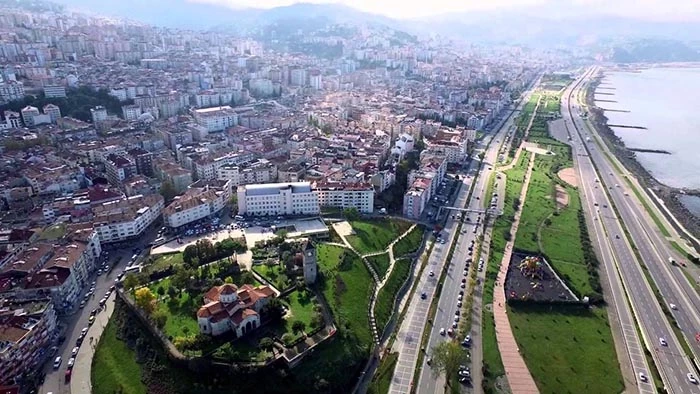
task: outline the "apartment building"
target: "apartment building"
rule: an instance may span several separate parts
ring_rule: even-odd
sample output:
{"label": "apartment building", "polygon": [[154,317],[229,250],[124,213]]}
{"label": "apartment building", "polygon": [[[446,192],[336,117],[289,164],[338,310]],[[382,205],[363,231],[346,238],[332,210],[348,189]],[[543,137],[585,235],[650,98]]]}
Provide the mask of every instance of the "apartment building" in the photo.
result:
{"label": "apartment building", "polygon": [[143,196],[139,195],[118,200],[98,205],[92,208],[94,217],[93,225],[97,230],[101,244],[126,241],[140,236],[161,214],[164,207],[164,199],[160,194]]}
{"label": "apartment building", "polygon": [[444,178],[448,161],[445,155],[424,151],[421,155],[420,169],[412,171],[408,174],[407,183],[408,188],[404,195],[403,206],[403,214],[408,217],[413,218],[417,218],[421,216],[431,197],[435,194]]}
{"label": "apartment building", "polygon": [[320,207],[332,207],[344,209],[349,208],[356,208],[359,212],[366,213],[372,213],[374,210],[374,201],[375,191],[371,184],[367,183],[361,183],[351,184],[322,182],[314,184],[313,191],[317,196]]}
{"label": "apartment building", "polygon": [[29,301],[20,301],[13,299],[3,299],[0,303],[0,385],[9,385],[26,373],[40,368],[48,352],[52,336],[55,332],[57,323],[56,314],[52,302],[45,298]]}
{"label": "apartment building", "polygon": [[250,215],[316,215],[320,213],[320,209],[318,197],[313,191],[309,182],[292,182],[288,183],[281,183],[259,184],[239,186],[237,191],[238,209],[239,214]]}
{"label": "apartment building", "polygon": [[257,159],[237,165],[233,164],[228,164],[218,168],[217,175],[217,179],[222,180],[230,181],[233,186],[245,185],[250,184],[268,183],[276,181],[278,172],[276,165],[265,159]]}
{"label": "apartment building", "polygon": [[212,216],[221,211],[231,199],[231,185],[230,181],[215,181],[211,182],[199,182],[193,185],[182,195],[175,198],[173,202],[163,209],[163,217],[165,225],[174,228]]}
{"label": "apartment building", "polygon": [[43,87],[44,93],[44,94],[46,98],[62,98],[66,97],[66,90],[65,86],[59,85],[47,85]]}
{"label": "apartment building", "polygon": [[127,157],[114,154],[109,154],[104,162],[107,179],[114,185],[118,186],[122,184],[124,180],[138,173],[137,170],[136,162]]}
{"label": "apartment building", "polygon": [[197,123],[205,128],[207,132],[211,132],[222,131],[229,127],[235,126],[238,122],[238,114],[229,106],[221,106],[217,107],[192,110],[192,113]]}

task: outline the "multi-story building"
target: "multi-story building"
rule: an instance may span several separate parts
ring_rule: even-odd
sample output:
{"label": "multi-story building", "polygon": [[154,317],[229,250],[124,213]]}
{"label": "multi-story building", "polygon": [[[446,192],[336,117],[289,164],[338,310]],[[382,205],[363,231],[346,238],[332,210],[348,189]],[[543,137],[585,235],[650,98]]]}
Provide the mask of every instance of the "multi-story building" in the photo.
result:
{"label": "multi-story building", "polygon": [[207,132],[211,132],[222,131],[229,127],[235,126],[238,122],[238,114],[229,106],[221,106],[217,107],[192,110],[192,113],[197,123],[205,128]]}
{"label": "multi-story building", "polygon": [[90,110],[93,124],[97,124],[106,120],[107,120],[107,111],[105,107],[101,106],[98,106]]}
{"label": "multi-story building", "polygon": [[35,124],[35,117],[40,115],[40,111],[36,107],[30,106],[26,106],[21,110],[21,114],[23,122],[26,127],[33,127]]}
{"label": "multi-story building", "polygon": [[277,166],[265,159],[257,159],[237,165],[233,164],[228,164],[218,168],[217,175],[217,179],[229,181],[235,186],[251,184],[266,183],[276,181],[277,177]]}
{"label": "multi-story building", "polygon": [[129,178],[137,173],[137,167],[136,162],[124,156],[119,156],[115,154],[109,154],[104,162],[107,178],[113,185],[118,186],[122,184],[124,180]]}
{"label": "multi-story building", "polygon": [[132,158],[135,164],[137,173],[150,177],[153,177],[153,154],[141,148],[135,148],[128,151],[128,155]]}
{"label": "multi-story building", "polygon": [[22,127],[22,119],[20,114],[16,112],[9,110],[5,110],[4,113],[5,118],[6,128],[18,128]]}
{"label": "multi-story building", "polygon": [[404,196],[403,214],[408,217],[415,218],[421,216],[431,197],[435,194],[444,178],[446,172],[447,162],[447,158],[443,155],[432,152],[428,152],[424,151],[421,155],[421,161],[419,169],[412,171],[408,174],[407,183],[408,188]]}
{"label": "multi-story building", "polygon": [[92,208],[94,217],[93,225],[97,230],[101,244],[119,242],[137,238],[160,216],[164,206],[164,200],[162,196],[158,194],[142,196],[138,195],[98,205]]}
{"label": "multi-story building", "polygon": [[59,85],[47,85],[45,86],[44,87],[44,94],[46,98],[62,98],[66,97],[66,91],[65,86]]}
{"label": "multi-story building", "polygon": [[141,116],[142,112],[142,110],[140,106],[134,104],[132,105],[128,105],[122,106],[122,110],[123,118],[127,121],[136,121]]}
{"label": "multi-story building", "polygon": [[50,117],[51,123],[56,123],[61,117],[61,111],[59,107],[53,104],[49,103],[43,107],[43,111],[45,115],[46,114]]}
{"label": "multi-story building", "polygon": [[166,207],[163,211],[163,219],[165,224],[170,227],[175,228],[205,218],[212,216],[222,210],[231,199],[231,185],[230,181],[209,181],[203,186],[199,187],[198,184],[202,185],[205,182],[199,182],[191,187],[182,195],[175,198],[173,202]]}
{"label": "multi-story building", "polygon": [[375,191],[371,184],[367,183],[346,184],[342,183],[333,183],[326,182],[314,184],[313,191],[317,195],[320,207],[333,207],[345,209],[348,208],[356,208],[359,212],[366,213],[372,213],[374,210],[374,201]]}
{"label": "multi-story building", "polygon": [[25,92],[24,86],[21,82],[9,81],[7,82],[0,83],[0,102],[7,102],[17,100],[24,98]]}
{"label": "multi-story building", "polygon": [[55,332],[57,323],[56,314],[52,302],[45,298],[28,301],[20,301],[13,299],[3,299],[0,303],[0,385],[9,385],[24,374],[41,368],[50,347],[52,336]]}
{"label": "multi-story building", "polygon": [[238,206],[238,212],[241,214],[254,215],[316,215],[320,213],[320,209],[318,197],[313,191],[309,182],[291,182],[289,183],[281,183],[261,184],[238,186],[237,196]]}

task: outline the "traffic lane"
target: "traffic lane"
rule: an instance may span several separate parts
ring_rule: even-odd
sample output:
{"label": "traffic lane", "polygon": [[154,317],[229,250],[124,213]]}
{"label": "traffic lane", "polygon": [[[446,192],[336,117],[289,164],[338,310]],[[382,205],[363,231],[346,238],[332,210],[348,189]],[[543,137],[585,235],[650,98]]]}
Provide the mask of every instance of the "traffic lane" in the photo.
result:
{"label": "traffic lane", "polygon": [[[628,268],[625,276],[635,278],[632,284],[631,298],[636,299],[635,305],[655,305],[654,312],[645,307],[640,316],[645,323],[643,328],[647,333],[648,346],[652,346],[661,336],[668,340],[669,345],[673,344],[677,350],[679,347],[675,337],[667,338],[670,327],[664,317],[655,299],[649,295],[650,288],[638,278],[643,277],[641,271],[641,268],[633,257],[629,246],[621,249],[624,261],[623,267]],[[672,355],[661,352],[654,352],[661,361],[659,368],[663,371],[667,381],[677,387],[686,378],[681,365],[688,363],[688,359],[684,359],[677,352]],[[612,215],[603,215],[607,220],[607,225],[618,230],[618,234],[623,233],[618,220]],[[598,201],[607,201],[607,196],[602,189],[605,185],[601,184],[601,188],[596,188]],[[590,162],[590,167],[587,173],[596,176]],[[668,366],[675,366],[670,371]]]}

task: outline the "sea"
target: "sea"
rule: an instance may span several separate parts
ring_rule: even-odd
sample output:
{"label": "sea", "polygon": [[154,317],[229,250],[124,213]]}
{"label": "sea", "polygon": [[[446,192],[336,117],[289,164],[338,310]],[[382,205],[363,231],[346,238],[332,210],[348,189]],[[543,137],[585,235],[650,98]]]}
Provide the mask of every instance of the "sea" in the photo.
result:
{"label": "sea", "polygon": [[[645,153],[637,152],[636,156],[641,165],[660,182],[672,187],[683,188],[700,189],[700,97],[700,68],[674,68],[661,67],[642,70],[638,72],[606,72],[601,84],[596,91],[596,105],[603,109],[624,111],[605,111],[609,124],[646,127],[646,129],[612,127],[613,131],[623,140],[628,148],[636,148],[665,150],[672,154]],[[680,200],[691,212],[700,217],[700,197],[685,196]]]}

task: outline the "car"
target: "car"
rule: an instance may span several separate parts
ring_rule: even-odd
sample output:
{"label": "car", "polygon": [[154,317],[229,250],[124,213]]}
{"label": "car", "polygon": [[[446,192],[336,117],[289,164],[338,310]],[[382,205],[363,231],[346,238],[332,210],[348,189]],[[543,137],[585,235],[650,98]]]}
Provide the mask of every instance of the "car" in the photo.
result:
{"label": "car", "polygon": [[462,278],[461,283],[464,283],[462,284],[466,283],[466,278]]}
{"label": "car", "polygon": [[464,289],[466,287],[465,283],[461,283],[460,286],[460,288]]}
{"label": "car", "polygon": [[677,305],[676,305],[672,303],[670,303],[669,306],[671,309],[676,310],[677,310]]}
{"label": "car", "polygon": [[619,234],[616,234],[615,237],[616,239],[620,239],[620,238]]}
{"label": "car", "polygon": [[65,372],[64,376],[65,382],[66,383],[70,382],[72,374],[72,368],[68,368]]}
{"label": "car", "polygon": [[660,337],[659,340],[660,345],[663,346],[668,346],[668,344],[666,340],[664,339],[666,338]]}
{"label": "car", "polygon": [[600,205],[596,202],[594,202],[594,206],[598,206]]}
{"label": "car", "polygon": [[441,244],[445,244],[446,243],[445,239],[441,239],[440,242]]}
{"label": "car", "polygon": [[462,303],[463,302],[459,301],[458,300],[457,307],[461,307],[460,308],[462,307]]}
{"label": "car", "polygon": [[110,291],[114,291],[116,287],[114,286],[116,285],[112,285],[111,287],[110,285]]}
{"label": "car", "polygon": [[603,204],[603,208],[607,208],[607,204]]}
{"label": "car", "polygon": [[426,361],[427,365],[431,365],[432,363],[432,358],[428,357]]}
{"label": "car", "polygon": [[460,311],[458,310],[457,311],[456,309],[455,314],[457,317],[460,313]]}
{"label": "car", "polygon": [[68,365],[67,363],[68,368],[72,368],[75,362],[75,357],[71,357],[68,361]]}
{"label": "car", "polygon": [[453,329],[448,329],[447,334],[450,336],[452,336],[454,333]]}
{"label": "car", "polygon": [[102,275],[103,272],[100,268],[97,272],[98,277],[99,276]]}
{"label": "car", "polygon": [[430,277],[434,277],[434,275],[435,275],[433,271],[430,271],[429,274]]}
{"label": "car", "polygon": [[73,357],[76,356],[79,351],[80,348],[76,346],[76,347],[73,348],[71,354]]}
{"label": "car", "polygon": [[460,294],[458,297],[458,301],[462,301],[463,299],[463,294]]}
{"label": "car", "polygon": [[[452,329],[449,330],[456,329],[458,328],[458,324],[457,322],[453,322],[452,325]],[[450,335],[452,335],[451,333]]]}
{"label": "car", "polygon": [[469,383],[470,382],[470,378],[468,377],[461,377],[460,376],[459,381],[461,384],[465,384],[465,385]]}
{"label": "car", "polygon": [[454,322],[459,322],[459,315],[456,315],[454,318]]}
{"label": "car", "polygon": [[465,269],[463,272],[463,276],[466,276],[464,277],[468,276],[468,271]]}
{"label": "car", "polygon": [[79,305],[80,310],[81,309],[85,307],[86,303],[86,301],[84,300],[82,300]]}
{"label": "car", "polygon": [[463,296],[464,295],[464,291],[462,290],[459,291],[459,296]]}
{"label": "car", "polygon": [[95,320],[95,316],[93,315],[91,316],[90,316],[88,320],[88,324],[91,325],[93,324]]}
{"label": "car", "polygon": [[640,381],[645,382],[649,381],[648,380],[647,376],[642,372],[641,373],[640,371],[639,376]]}
{"label": "car", "polygon": [[424,292],[422,292],[421,295],[421,299],[425,300],[427,298],[427,294]]}
{"label": "car", "polygon": [[470,377],[470,371],[468,370],[460,370],[459,372],[459,376],[462,377]]}
{"label": "car", "polygon": [[89,329],[88,327],[84,327],[81,331],[81,332],[80,336],[83,337],[86,335]]}
{"label": "car", "polygon": [[446,332],[444,328],[440,328],[440,332],[439,330],[440,335],[444,336]]}
{"label": "car", "polygon": [[58,369],[60,366],[62,362],[62,358],[59,356],[57,356],[54,361],[53,366],[54,369]]}
{"label": "car", "polygon": [[691,373],[689,373],[686,375],[689,382],[693,384],[697,384],[698,382],[694,375]]}
{"label": "car", "polygon": [[76,341],[76,346],[80,346],[82,344],[83,340],[84,337],[80,336],[82,337],[78,337],[78,339]]}
{"label": "car", "polygon": [[90,314],[90,316],[93,316],[97,314],[97,309],[93,309]]}

